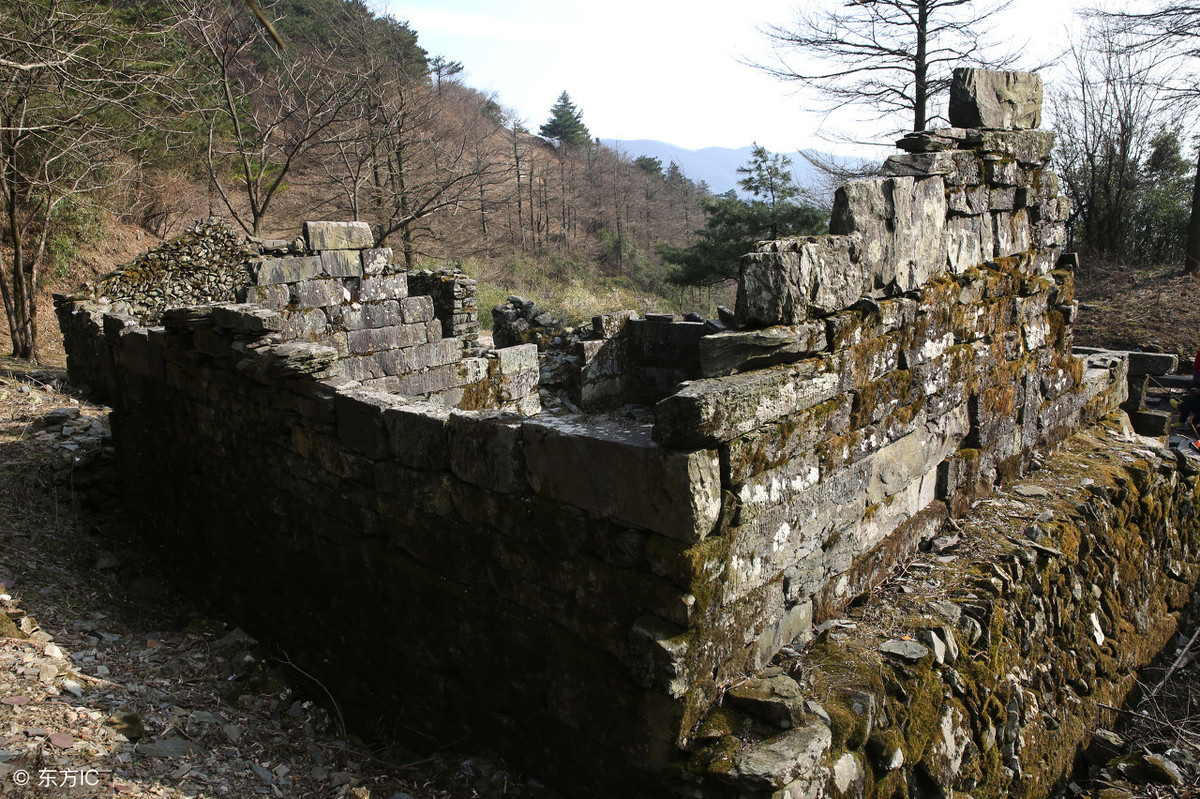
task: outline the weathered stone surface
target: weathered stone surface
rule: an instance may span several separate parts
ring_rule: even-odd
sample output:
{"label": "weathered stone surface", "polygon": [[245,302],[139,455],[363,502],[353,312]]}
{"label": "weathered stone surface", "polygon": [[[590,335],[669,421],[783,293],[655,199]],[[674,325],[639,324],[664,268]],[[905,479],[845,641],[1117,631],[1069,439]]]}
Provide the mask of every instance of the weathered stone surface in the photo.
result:
{"label": "weathered stone surface", "polygon": [[595,515],[614,518],[685,542],[699,541],[710,533],[721,511],[719,458],[713,451],[677,452],[663,449],[651,440],[647,426],[622,425],[618,423],[583,425],[573,421],[547,419],[527,421],[524,428],[526,460],[530,484],[537,495],[572,504]]}
{"label": "weathered stone surface", "polygon": [[373,246],[374,238],[369,224],[365,222],[332,222],[328,221],[316,222],[304,222],[304,234],[310,248],[315,251],[332,250],[365,249]]}
{"label": "weathered stone surface", "polygon": [[449,444],[447,422],[451,413],[448,409],[434,404],[419,402],[410,402],[402,404],[393,404],[383,410],[383,420],[392,453],[397,460],[412,468],[430,470],[441,470],[449,467]]}
{"label": "weathered stone surface", "polygon": [[731,705],[774,725],[787,729],[791,728],[804,720],[805,716],[803,704],[804,696],[796,681],[783,674],[765,678],[751,678],[731,686],[726,695],[727,700]]}
{"label": "weathered stone surface", "polygon": [[753,326],[792,325],[806,322],[812,314],[829,313],[849,306],[864,293],[867,281],[860,269],[857,243],[848,237],[825,236],[766,243],[758,252],[744,256],[740,264],[736,316],[745,323]]}
{"label": "weathered stone surface", "polygon": [[832,360],[812,358],[790,366],[779,366],[732,376],[694,381],[684,385],[675,393],[655,406],[654,440],[667,446],[680,447],[710,446],[729,441],[762,425],[829,400],[838,392],[840,377]]}
{"label": "weathered stone surface", "polygon": [[251,265],[251,269],[254,283],[259,286],[277,285],[307,280],[320,276],[323,270],[321,258],[317,256],[306,257],[271,259],[261,261]]}
{"label": "weathered stone surface", "polygon": [[257,306],[245,304],[231,304],[211,307],[211,318],[216,326],[238,333],[263,334],[284,329],[285,320],[278,312]]}
{"label": "weathered stone surface", "polygon": [[829,728],[819,721],[811,720],[800,727],[744,749],[734,757],[734,764],[727,777],[730,781],[757,790],[767,790],[781,788],[812,769],[828,750],[833,740]]}
{"label": "weathered stone surface", "polygon": [[251,363],[244,367],[239,364],[239,368],[250,368],[255,373],[265,377],[277,377],[307,375],[322,375],[330,371],[338,359],[338,354],[333,348],[309,342],[289,342],[269,346],[263,349],[250,359]]}
{"label": "weathered stone surface", "polygon": [[613,339],[624,330],[628,322],[639,318],[637,311],[622,311],[614,313],[597,315],[593,317],[592,324],[593,335],[597,338],[604,339]]}
{"label": "weathered stone surface", "polygon": [[1037,128],[1041,125],[1042,83],[1039,75],[1031,73],[964,68],[955,68],[951,86],[949,112],[950,123],[956,127],[1012,130]]}
{"label": "weathered stone surface", "polygon": [[348,250],[326,250],[321,253],[322,270],[325,275],[338,278],[346,278],[359,277],[363,274],[362,257],[359,253]]}
{"label": "weathered stone surface", "polygon": [[918,662],[931,654],[930,649],[914,640],[893,639],[882,644],[879,648],[882,653],[907,661]]}
{"label": "weathered stone surface", "polygon": [[941,175],[947,186],[974,186],[980,184],[983,178],[982,167],[978,157],[974,152],[958,150],[953,151],[922,152],[890,156],[879,170],[884,177],[900,177],[909,176],[919,178]]}
{"label": "weathered stone surface", "polygon": [[462,480],[497,492],[511,493],[527,487],[524,458],[521,445],[522,424],[520,418],[507,414],[452,411],[447,422],[451,470]]}
{"label": "weathered stone surface", "polygon": [[702,377],[722,376],[775,364],[792,362],[812,353],[824,350],[827,345],[826,325],[822,323],[810,323],[805,325],[779,326],[756,330],[718,332],[705,336],[699,341]]}
{"label": "weathered stone surface", "polygon": [[392,259],[392,248],[378,248],[376,249],[366,249],[361,252],[361,267],[363,275],[380,275],[387,271]]}
{"label": "weathered stone surface", "polygon": [[1178,366],[1178,356],[1174,354],[1136,351],[1125,353],[1128,363],[1128,376],[1173,374]]}
{"label": "weathered stone surface", "polygon": [[337,415],[339,440],[353,450],[369,458],[380,460],[392,457],[388,431],[384,423],[383,412],[387,409],[404,405],[406,401],[402,398],[360,389],[339,391],[335,397],[335,410]]}
{"label": "weathered stone surface", "polygon": [[876,289],[903,292],[919,288],[945,269],[947,245],[942,236],[946,218],[945,184],[939,175],[922,179],[900,177],[853,181],[839,189],[835,197],[830,226],[831,235],[853,235],[859,244],[862,282],[859,287],[859,295]]}

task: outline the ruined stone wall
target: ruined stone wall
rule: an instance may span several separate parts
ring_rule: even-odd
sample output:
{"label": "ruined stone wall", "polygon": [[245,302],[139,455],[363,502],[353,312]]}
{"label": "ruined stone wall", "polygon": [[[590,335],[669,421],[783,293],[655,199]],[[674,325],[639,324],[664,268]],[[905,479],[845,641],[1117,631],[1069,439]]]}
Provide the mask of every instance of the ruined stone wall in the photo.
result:
{"label": "ruined stone wall", "polygon": [[583,795],[661,795],[724,689],[810,637],[814,625],[872,587],[950,515],[1026,466],[1036,452],[1111,411],[1125,398],[1124,360],[1071,354],[1072,274],[1055,270],[1065,205],[1046,166],[1049,133],[951,130],[904,139],[916,153],[889,161],[890,177],[852,183],[838,194],[833,236],[766,243],[742,262],[736,329],[665,318],[599,318],[596,345],[584,341],[580,383],[600,406],[655,401],[652,424],[596,415],[534,415],[538,374],[534,344],[462,359],[463,342],[445,338],[430,297],[412,298],[405,274],[391,274],[365,247],[352,227],[308,228],[308,253],[256,263],[242,304],[168,310],[156,328],[79,297],[60,300],[59,320],[83,357],[104,359],[116,438],[136,516],[151,535],[168,537],[202,590],[226,600],[258,635],[278,642],[368,726],[394,718],[442,742],[471,734],[525,767]]}
{"label": "ruined stone wall", "polygon": [[806,640],[809,629],[879,582],[888,571],[992,484],[1020,475],[1038,448],[1052,447],[1071,431],[1113,409],[1124,397],[1124,372],[1071,354],[1069,321],[1074,312],[1072,272],[1055,269],[1067,207],[1047,166],[1053,134],[1029,130],[987,131],[949,130],[914,134],[900,143],[915,153],[890,158],[883,171],[895,176],[850,182],[837,193],[831,235],[764,243],[741,263],[736,313],[743,329],[707,335],[699,341],[701,373],[714,376],[690,381],[655,406],[654,439],[668,448],[705,448],[719,453],[724,504],[720,524],[681,557],[695,601],[688,626],[669,637],[690,708],[700,710],[728,683],[767,663],[785,644]]}
{"label": "ruined stone wall", "polygon": [[[649,425],[529,417],[493,411],[464,411],[354,386],[333,372],[337,361],[296,342],[261,345],[262,331],[249,331],[264,315],[237,306],[167,311],[162,328],[147,328],[111,312],[101,318],[113,376],[113,429],[133,520],[148,535],[168,546],[194,588],[228,607],[248,630],[283,647],[295,663],[327,685],[357,728],[398,735],[418,747],[465,738],[503,749],[514,762],[562,785],[586,785],[598,795],[636,795],[635,785],[671,760],[680,712],[675,701],[656,686],[671,677],[655,660],[654,630],[668,621],[687,623],[687,592],[665,577],[667,554],[712,526],[720,507],[716,453],[665,450],[651,441]],[[528,346],[496,351],[494,360],[520,359]]]}
{"label": "ruined stone wall", "polygon": [[[255,340],[245,354],[277,359],[284,343],[289,360],[309,359],[320,369],[361,387],[426,399],[449,407],[494,408],[529,414],[538,410],[536,351],[530,347],[499,356],[479,357],[473,281],[458,273],[415,273],[416,291],[409,292],[409,275],[391,265],[391,249],[372,247],[374,237],[367,223],[307,222],[302,237],[293,242],[255,242],[242,237],[226,225],[206,221],[181,239],[165,244],[100,281],[97,288],[59,299],[58,312],[67,347],[69,373],[77,384],[93,388],[97,397],[108,396],[105,353],[95,345],[104,314],[113,313],[141,323],[158,324],[179,308],[204,300],[198,311],[174,314],[174,326],[213,319],[205,309],[221,307],[217,329]],[[175,276],[187,279],[185,292],[172,285]],[[173,305],[167,298],[180,295],[191,301]]]}
{"label": "ruined stone wall", "polygon": [[1179,616],[1195,611],[1194,589],[1200,576],[1200,486],[1195,463],[1181,453],[1136,436],[1115,416],[1101,427],[1073,438],[1036,473],[985,500],[933,551],[918,554],[899,581],[826,627],[806,652],[784,652],[770,667],[730,688],[722,704],[701,722],[691,759],[680,770],[685,796],[889,799],[896,796],[1047,797],[1070,777],[1077,758],[1098,727],[1109,725],[1134,686],[1138,668],[1151,662],[1175,636]]}

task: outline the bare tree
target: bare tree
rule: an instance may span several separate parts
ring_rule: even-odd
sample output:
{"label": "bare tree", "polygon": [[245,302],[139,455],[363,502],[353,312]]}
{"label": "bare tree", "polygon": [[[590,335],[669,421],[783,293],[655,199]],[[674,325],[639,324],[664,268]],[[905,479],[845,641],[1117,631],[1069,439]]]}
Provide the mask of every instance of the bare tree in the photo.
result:
{"label": "bare tree", "polygon": [[247,232],[258,236],[272,201],[285,186],[290,173],[307,154],[335,139],[337,126],[356,108],[365,76],[345,61],[342,48],[290,48],[286,52],[264,39],[257,21],[246,7],[199,3],[192,7],[188,29],[197,55],[197,73],[207,80],[210,91],[196,94],[196,98],[214,98],[197,109],[208,133],[205,163],[211,183],[231,215]]}
{"label": "bare tree", "polygon": [[[803,10],[793,25],[770,26],[764,31],[772,40],[776,55],[775,63],[753,65],[780,79],[814,87],[830,102],[830,110],[852,105],[865,107],[878,118],[907,115],[910,130],[924,130],[936,116],[929,114],[930,99],[947,92],[954,67],[970,65],[1001,69],[1015,62],[1013,55],[988,56],[990,47],[986,42],[990,22],[1006,5],[1006,1],[986,3],[975,0],[846,0],[833,8]],[[809,57],[818,62],[810,66]]]}
{"label": "bare tree", "polygon": [[436,238],[432,225],[434,218],[473,211],[489,188],[505,181],[510,167],[503,151],[509,141],[504,129],[483,113],[487,98],[453,83],[444,83],[440,93],[425,82],[397,73],[370,86],[370,113],[364,129],[365,143],[358,151],[368,165],[371,216],[379,246],[395,244],[403,256],[406,266],[411,269],[421,251],[421,239]]}
{"label": "bare tree", "polygon": [[1073,246],[1113,255],[1124,255],[1124,244],[1140,179],[1139,167],[1149,151],[1154,134],[1167,122],[1168,107],[1158,86],[1160,69],[1153,52],[1131,47],[1130,35],[1110,19],[1096,18],[1082,38],[1073,43],[1067,55],[1068,78],[1055,93],[1057,147],[1056,158],[1073,210],[1070,224]]}
{"label": "bare tree", "polygon": [[155,98],[169,71],[156,56],[169,27],[161,23],[153,25],[128,17],[119,20],[112,11],[95,5],[53,0],[30,0],[0,5],[0,211],[4,212],[0,228],[7,251],[0,255],[0,285],[14,358],[38,358],[37,298],[40,281],[39,272],[62,209],[121,178],[121,154],[133,137],[139,115],[163,107]]}
{"label": "bare tree", "polygon": [[[1174,100],[1200,100],[1200,6],[1195,3],[1162,2],[1154,10],[1142,13],[1114,12],[1090,12],[1092,16],[1105,19],[1129,33],[1134,38],[1129,46],[1140,51],[1158,52],[1164,60],[1171,60],[1174,68],[1166,70],[1165,77],[1159,84]],[[1191,213],[1188,220],[1184,267],[1184,274],[1200,274],[1200,146],[1197,150],[1197,169],[1193,184]]]}

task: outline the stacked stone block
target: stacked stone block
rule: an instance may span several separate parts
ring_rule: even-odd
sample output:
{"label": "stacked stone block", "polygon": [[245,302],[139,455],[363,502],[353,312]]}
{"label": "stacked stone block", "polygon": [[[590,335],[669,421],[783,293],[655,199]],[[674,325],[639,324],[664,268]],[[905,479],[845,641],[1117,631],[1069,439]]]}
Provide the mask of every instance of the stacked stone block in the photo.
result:
{"label": "stacked stone block", "polygon": [[[478,352],[474,311],[475,282],[460,274],[417,273],[418,292],[410,292],[409,275],[392,266],[390,248],[376,248],[367,222],[307,222],[299,243],[264,248],[275,255],[246,261],[242,268],[250,277],[237,296],[240,303],[270,311],[269,343],[305,342],[333,349],[337,356],[330,373],[370,389],[425,399],[452,407],[496,407],[523,413],[538,411],[536,354],[532,350],[485,357],[463,357]],[[81,351],[95,338],[96,323],[87,319],[105,311],[103,302],[91,312],[63,322],[65,334],[79,340],[72,348]],[[71,367],[88,384],[103,384],[98,376],[85,374],[97,353],[75,360]],[[465,333],[466,340],[443,335],[444,321],[437,316],[439,302],[450,328]]]}
{"label": "stacked stone block", "polygon": [[711,323],[681,319],[669,314],[649,314],[644,320],[631,310],[619,313],[598,315],[592,319],[591,337],[576,342],[575,353],[578,375],[573,384],[575,401],[585,410],[602,410],[630,403],[652,404],[671,394],[680,383],[700,375],[700,346],[704,338],[716,329]]}
{"label": "stacked stone block", "polygon": [[1036,449],[1053,446],[1075,428],[1113,409],[1123,397],[1124,372],[1094,368],[1071,352],[1069,322],[1074,312],[1073,273],[1054,269],[1061,248],[1066,205],[1047,166],[1053,135],[1039,130],[950,130],[915,133],[899,143],[911,152],[887,160],[884,177],[851,182],[837,192],[830,235],[764,243],[741,262],[736,312],[744,328],[700,339],[700,372],[712,376],[690,381],[655,406],[654,438],[668,448],[712,448],[720,453],[725,504],[721,524],[688,555],[695,621],[671,638],[690,652],[678,662],[689,701],[701,708],[727,683],[766,664],[786,643],[806,640],[812,627],[876,584],[951,514],[959,515],[980,492],[1022,473]]}
{"label": "stacked stone block", "polygon": [[432,297],[435,317],[441,322],[442,336],[457,338],[462,344],[466,356],[478,355],[480,351],[478,313],[476,298],[478,282],[456,269],[444,268],[437,270],[424,270],[408,273],[409,288],[414,294]]}

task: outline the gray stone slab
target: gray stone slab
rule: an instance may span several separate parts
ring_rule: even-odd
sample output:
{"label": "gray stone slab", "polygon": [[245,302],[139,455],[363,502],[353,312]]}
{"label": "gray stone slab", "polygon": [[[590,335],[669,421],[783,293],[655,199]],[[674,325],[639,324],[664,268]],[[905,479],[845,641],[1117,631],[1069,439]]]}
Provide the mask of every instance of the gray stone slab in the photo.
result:
{"label": "gray stone slab", "polygon": [[261,286],[293,283],[318,277],[322,274],[322,262],[320,257],[316,256],[293,258],[267,259],[250,265],[254,284]]}
{"label": "gray stone slab", "polygon": [[817,719],[811,719],[803,726],[745,748],[736,754],[729,775],[739,786],[759,790],[774,790],[782,788],[802,775],[809,774],[820,762],[832,744],[832,736],[828,727]]}
{"label": "gray stone slab", "polygon": [[369,223],[363,222],[308,221],[304,223],[304,234],[310,249],[314,251],[356,249],[363,249],[373,247],[374,239]]}
{"label": "gray stone slab", "polygon": [[524,428],[526,462],[530,485],[538,496],[573,505],[600,517],[609,517],[689,543],[699,541],[712,532],[721,510],[720,460],[714,450],[683,452],[664,449],[652,441],[648,426],[613,421],[581,423],[563,419],[529,419]]}
{"label": "gray stone slab", "polygon": [[282,330],[286,321],[279,312],[252,304],[230,304],[213,307],[211,317],[214,325],[235,332],[261,334]]}
{"label": "gray stone slab", "polygon": [[384,460],[392,457],[390,433],[384,422],[384,410],[404,406],[406,400],[387,394],[360,389],[339,390],[335,396],[335,407],[338,437],[343,444],[362,455],[375,460]]}
{"label": "gray stone slab", "polygon": [[374,276],[365,277],[361,280],[355,297],[356,301],[365,303],[369,302],[392,299],[401,299],[408,296],[408,289],[407,276],[403,274],[392,275]]}
{"label": "gray stone slab", "polygon": [[1039,128],[1041,121],[1042,99],[1042,80],[1036,73],[962,68],[955,68],[950,90],[949,119],[951,125],[963,128],[981,128],[1010,130]]}
{"label": "gray stone slab", "polygon": [[655,407],[654,439],[667,446],[686,448],[714,446],[745,434],[764,424],[775,421],[830,399],[841,390],[841,360],[831,355],[808,359],[794,365],[781,366],[724,377],[685,382],[676,393],[659,402]]}
{"label": "gray stone slab", "polygon": [[450,413],[447,408],[424,402],[412,401],[405,404],[396,404],[384,409],[383,419],[392,453],[398,461],[412,468],[427,470],[441,470],[449,467],[449,443],[447,423]]}
{"label": "gray stone slab", "polygon": [[1129,376],[1142,375],[1167,375],[1175,372],[1178,366],[1178,356],[1174,354],[1132,351],[1125,354],[1128,360],[1128,372]]}
{"label": "gray stone slab", "polygon": [[822,321],[799,325],[770,327],[758,330],[724,331],[699,338],[701,373],[702,377],[716,377],[778,364],[794,362],[807,355],[824,350],[828,342],[826,326]]}
{"label": "gray stone slab", "polygon": [[362,273],[366,275],[378,275],[383,274],[388,270],[392,257],[392,248],[375,248],[363,250],[361,254],[361,263]]}
{"label": "gray stone slab", "polygon": [[481,412],[451,411],[447,423],[451,469],[456,476],[468,483],[502,493],[524,491],[527,487],[521,443],[522,423],[520,418],[509,414]]}
{"label": "gray stone slab", "polygon": [[296,283],[291,286],[291,300],[298,308],[325,308],[341,304],[349,300],[349,292],[340,280],[332,279],[313,279]]}
{"label": "gray stone slab", "polygon": [[321,253],[322,269],[323,273],[329,276],[338,278],[357,277],[362,276],[362,263],[358,252],[347,250],[328,250]]}

